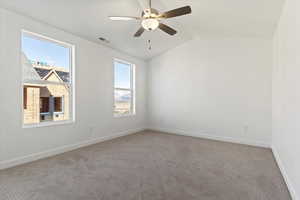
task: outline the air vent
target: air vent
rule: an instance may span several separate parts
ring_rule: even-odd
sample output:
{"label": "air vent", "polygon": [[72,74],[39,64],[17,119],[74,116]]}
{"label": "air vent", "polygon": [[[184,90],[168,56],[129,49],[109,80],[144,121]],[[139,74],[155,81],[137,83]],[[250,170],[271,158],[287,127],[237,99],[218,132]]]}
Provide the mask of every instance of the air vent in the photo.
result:
{"label": "air vent", "polygon": [[98,39],[103,42],[108,43],[110,43],[110,41],[103,37],[99,37]]}

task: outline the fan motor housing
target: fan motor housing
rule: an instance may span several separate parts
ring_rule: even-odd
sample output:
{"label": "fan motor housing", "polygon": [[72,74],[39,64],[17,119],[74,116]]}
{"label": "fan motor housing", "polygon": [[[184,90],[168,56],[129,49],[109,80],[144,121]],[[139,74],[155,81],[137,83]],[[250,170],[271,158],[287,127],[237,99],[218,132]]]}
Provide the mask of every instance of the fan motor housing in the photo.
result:
{"label": "fan motor housing", "polygon": [[158,14],[159,16],[159,13],[156,9],[152,8],[148,9],[145,9],[142,13],[142,17],[145,18],[155,18]]}

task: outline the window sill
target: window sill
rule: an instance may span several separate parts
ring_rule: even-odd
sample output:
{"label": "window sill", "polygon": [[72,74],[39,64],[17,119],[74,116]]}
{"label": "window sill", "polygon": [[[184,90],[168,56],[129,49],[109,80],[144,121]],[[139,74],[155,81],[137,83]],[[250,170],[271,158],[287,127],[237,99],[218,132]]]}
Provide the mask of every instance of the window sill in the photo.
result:
{"label": "window sill", "polygon": [[40,113],[40,115],[50,115],[50,112],[46,112],[44,113]]}
{"label": "window sill", "polygon": [[23,124],[23,128],[37,128],[42,127],[57,126],[66,125],[75,123],[75,121],[73,120],[65,120],[63,121],[45,122],[41,122],[37,124]]}
{"label": "window sill", "polygon": [[136,114],[134,113],[130,114],[114,114],[114,118],[119,118],[132,117],[136,116]]}
{"label": "window sill", "polygon": [[56,113],[56,115],[60,115],[65,113],[63,112],[54,112],[54,116]]}

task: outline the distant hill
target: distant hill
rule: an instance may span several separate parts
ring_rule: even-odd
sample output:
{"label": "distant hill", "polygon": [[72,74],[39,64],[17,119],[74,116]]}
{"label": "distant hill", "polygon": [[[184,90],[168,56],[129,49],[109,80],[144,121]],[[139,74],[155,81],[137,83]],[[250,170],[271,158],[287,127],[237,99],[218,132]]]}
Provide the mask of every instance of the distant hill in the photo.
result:
{"label": "distant hill", "polygon": [[129,94],[123,94],[116,92],[115,97],[116,95],[116,101],[119,102],[129,102],[131,99],[131,95]]}

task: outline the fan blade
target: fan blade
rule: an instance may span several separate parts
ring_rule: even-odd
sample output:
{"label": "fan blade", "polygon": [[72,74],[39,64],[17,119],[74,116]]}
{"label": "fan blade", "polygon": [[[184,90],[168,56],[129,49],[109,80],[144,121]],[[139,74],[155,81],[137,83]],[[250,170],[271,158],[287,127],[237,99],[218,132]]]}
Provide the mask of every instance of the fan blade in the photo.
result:
{"label": "fan blade", "polygon": [[129,20],[137,20],[142,19],[138,17],[124,16],[109,16],[110,19],[116,21],[121,21],[119,20],[123,21],[126,20],[124,21]]}
{"label": "fan blade", "polygon": [[170,27],[162,23],[160,23],[159,26],[160,29],[165,32],[171,35],[175,35],[177,32],[177,31]]}
{"label": "fan blade", "polygon": [[164,18],[169,18],[176,17],[188,14],[190,14],[192,11],[190,6],[187,6],[179,8],[172,10],[168,11],[160,15],[159,16],[159,17]]}
{"label": "fan blade", "polygon": [[134,35],[134,37],[140,37],[145,30],[142,26]]}

